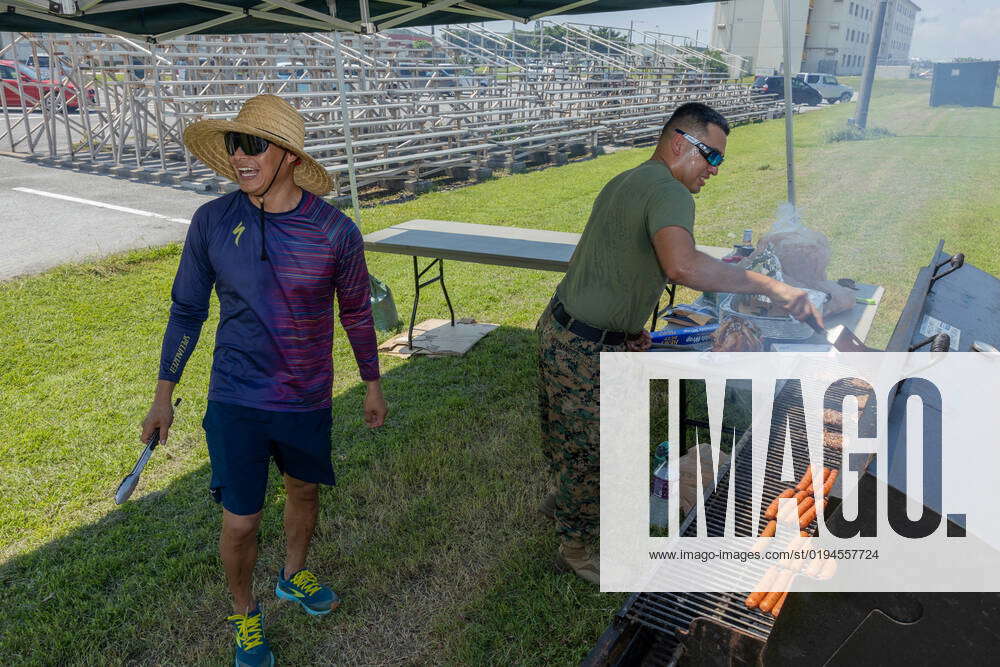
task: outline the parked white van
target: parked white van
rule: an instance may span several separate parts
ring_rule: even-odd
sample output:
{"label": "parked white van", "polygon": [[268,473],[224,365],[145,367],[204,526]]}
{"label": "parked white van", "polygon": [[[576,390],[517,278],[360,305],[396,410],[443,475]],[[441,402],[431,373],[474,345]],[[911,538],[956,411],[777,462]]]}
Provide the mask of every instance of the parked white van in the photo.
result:
{"label": "parked white van", "polygon": [[800,73],[795,76],[801,79],[811,86],[819,91],[821,95],[828,103],[832,104],[838,101],[845,102],[850,101],[854,94],[853,88],[839,83],[837,79],[834,75],[822,73]]}

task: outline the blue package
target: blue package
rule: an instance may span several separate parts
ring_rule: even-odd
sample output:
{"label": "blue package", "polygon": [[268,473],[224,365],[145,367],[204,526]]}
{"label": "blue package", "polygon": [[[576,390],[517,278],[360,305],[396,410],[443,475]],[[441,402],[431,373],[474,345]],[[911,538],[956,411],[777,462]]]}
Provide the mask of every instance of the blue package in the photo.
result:
{"label": "blue package", "polygon": [[650,336],[653,343],[658,343],[676,345],[691,345],[704,342],[710,340],[712,335],[718,328],[720,324],[710,324],[706,326],[665,329],[651,332]]}

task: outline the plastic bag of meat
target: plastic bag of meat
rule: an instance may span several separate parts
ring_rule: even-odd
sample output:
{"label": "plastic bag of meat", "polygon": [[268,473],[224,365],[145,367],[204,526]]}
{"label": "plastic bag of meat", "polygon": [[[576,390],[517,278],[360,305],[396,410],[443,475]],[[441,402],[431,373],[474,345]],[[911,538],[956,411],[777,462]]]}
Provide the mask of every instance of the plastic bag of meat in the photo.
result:
{"label": "plastic bag of meat", "polygon": [[763,340],[761,332],[758,327],[748,320],[737,317],[729,317],[724,319],[713,335],[713,346],[710,351],[717,352],[758,352],[763,350]]}
{"label": "plastic bag of meat", "polygon": [[794,207],[787,202],[780,205],[778,209],[778,217],[768,232],[763,235],[757,245],[759,251],[770,246],[777,256],[786,278],[791,278],[811,286],[818,282],[826,280],[826,271],[830,258],[830,245],[826,236],[820,232],[808,229],[802,224]]}

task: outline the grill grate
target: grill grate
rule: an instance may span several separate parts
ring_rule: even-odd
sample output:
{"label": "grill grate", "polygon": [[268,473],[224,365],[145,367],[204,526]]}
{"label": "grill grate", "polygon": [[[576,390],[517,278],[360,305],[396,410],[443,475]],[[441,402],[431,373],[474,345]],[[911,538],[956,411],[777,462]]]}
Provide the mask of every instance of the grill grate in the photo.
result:
{"label": "grill grate", "polygon": [[[647,593],[637,594],[624,612],[624,617],[656,632],[656,641],[653,652],[669,664],[681,640],[688,632],[692,621],[697,618],[709,618],[766,642],[775,621],[771,615],[745,608],[746,592],[678,593]],[[769,452],[769,465],[765,466],[762,498],[771,499],[790,485],[780,479],[780,452]],[[726,494],[712,491],[705,504],[705,525],[721,531],[725,524]],[[718,489],[726,489],[734,470],[749,476],[752,471],[752,459],[748,448],[741,448],[736,457],[735,462],[723,475],[718,485]],[[746,518],[750,513],[746,512],[741,516],[741,510],[753,500],[737,487],[734,492],[736,525],[747,528]],[[823,446],[823,466],[840,469],[841,450]],[[808,448],[806,442],[794,432],[789,432],[789,442],[792,450],[803,459],[808,459]],[[787,415],[792,404],[782,391],[774,406],[775,414],[782,418]],[[720,563],[718,567],[719,581],[729,581],[733,573],[726,568],[737,566]],[[739,568],[752,567],[760,568],[760,577],[774,563],[762,561],[758,563],[739,564]],[[763,508],[755,519],[756,525],[749,529],[756,535],[766,522]],[[682,535],[693,536],[697,530],[697,522],[689,519]],[[797,478],[806,472],[803,468],[794,471]],[[831,396],[835,400],[843,400],[843,394]]]}

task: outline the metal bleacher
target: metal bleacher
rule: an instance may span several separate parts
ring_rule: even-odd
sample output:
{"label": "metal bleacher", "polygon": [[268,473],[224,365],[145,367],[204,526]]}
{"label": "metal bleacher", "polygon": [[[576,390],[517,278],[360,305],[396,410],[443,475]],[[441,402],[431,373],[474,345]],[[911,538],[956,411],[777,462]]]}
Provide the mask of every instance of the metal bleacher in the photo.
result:
{"label": "metal bleacher", "polygon": [[95,90],[95,100],[81,99],[79,112],[44,100],[17,109],[0,96],[5,123],[0,123],[0,146],[30,157],[64,160],[117,173],[151,169],[168,181],[213,185],[215,177],[185,150],[181,141],[184,126],[200,118],[233,118],[244,100],[266,91],[287,98],[306,118],[306,148],[333,176],[337,196],[347,193],[346,129],[349,125],[357,181],[364,194],[397,190],[409,182],[441,177],[464,178],[498,169],[517,171],[531,164],[560,164],[573,157],[594,154],[606,144],[634,145],[654,141],[670,111],[686,101],[697,100],[713,105],[735,124],[781,116],[783,109],[770,100],[755,97],[736,72],[712,72],[715,55],[687,40],[651,33],[621,35],[587,26],[563,23],[558,30],[543,20],[536,25],[537,32],[493,33],[477,25],[440,27],[435,33],[411,28],[397,33],[344,36],[340,52],[345,76],[342,91],[336,73],[336,43],[326,34],[193,36],[158,44],[140,44],[112,35],[19,35],[0,51],[0,59],[43,54],[60,65],[50,77],[62,86]]}

